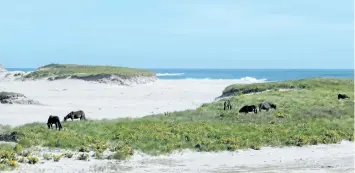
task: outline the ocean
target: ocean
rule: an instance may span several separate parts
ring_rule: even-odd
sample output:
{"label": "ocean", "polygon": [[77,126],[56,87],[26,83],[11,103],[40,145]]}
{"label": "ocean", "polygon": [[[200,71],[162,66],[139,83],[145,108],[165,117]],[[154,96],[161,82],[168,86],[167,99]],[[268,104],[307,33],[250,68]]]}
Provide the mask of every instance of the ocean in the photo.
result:
{"label": "ocean", "polygon": [[[222,79],[229,79],[252,80],[275,81],[279,81],[299,79],[307,78],[320,77],[343,78],[354,78],[354,70],[352,69],[314,69],[147,69],[156,73],[159,79]],[[8,68],[7,71],[33,71],[33,68]]]}

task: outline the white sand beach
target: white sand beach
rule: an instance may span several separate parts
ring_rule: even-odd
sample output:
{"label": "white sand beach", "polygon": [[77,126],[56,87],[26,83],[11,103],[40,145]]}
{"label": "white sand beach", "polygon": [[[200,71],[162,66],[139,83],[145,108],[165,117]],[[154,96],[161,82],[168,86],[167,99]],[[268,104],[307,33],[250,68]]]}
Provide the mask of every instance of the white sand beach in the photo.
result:
{"label": "white sand beach", "polygon": [[152,114],[163,113],[167,111],[179,111],[187,109],[193,109],[204,103],[213,101],[216,97],[220,95],[225,87],[231,84],[238,83],[251,83],[258,80],[159,80],[153,83],[133,86],[131,87],[96,83],[74,80],[68,80],[48,81],[42,80],[40,81],[6,81],[0,82],[0,91],[8,91],[22,93],[27,97],[38,101],[45,105],[24,105],[14,104],[10,105],[0,104],[0,110],[1,124],[15,125],[19,125],[32,122],[46,122],[49,115],[56,115],[62,118],[68,114],[71,110],[82,110],[86,113],[86,117],[90,119],[110,119],[126,117],[141,117]]}
{"label": "white sand beach", "polygon": [[[220,95],[225,87],[231,84],[261,82],[256,80],[159,80],[153,83],[129,87],[105,84],[93,83],[75,80],[60,80],[51,82],[43,81],[0,81],[0,91],[7,91],[23,93],[28,97],[45,105],[38,105],[0,104],[0,124],[15,126],[33,122],[46,122],[49,115],[58,115],[61,119],[72,110],[84,110],[88,119],[111,119],[125,117],[141,117],[152,114],[189,109],[193,109],[206,102],[210,102]],[[53,172],[81,172],[85,173],[94,172],[354,172],[354,142],[344,142],[340,144],[312,146],[308,147],[274,148],[265,147],[258,151],[248,150],[233,152],[209,153],[200,153],[187,151],[166,156],[153,157],[140,154],[136,154],[132,159],[127,161],[100,160],[83,161],[63,159],[59,162],[50,161],[36,165],[25,165],[11,172],[26,173]]]}

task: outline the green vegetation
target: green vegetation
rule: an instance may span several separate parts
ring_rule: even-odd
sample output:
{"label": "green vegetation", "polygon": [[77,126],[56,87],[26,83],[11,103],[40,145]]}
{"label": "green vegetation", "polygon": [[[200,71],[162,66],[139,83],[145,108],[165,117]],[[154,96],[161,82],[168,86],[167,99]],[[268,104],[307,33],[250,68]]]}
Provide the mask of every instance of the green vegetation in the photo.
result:
{"label": "green vegetation", "polygon": [[308,79],[298,80],[279,82],[278,82],[256,83],[247,85],[239,84],[229,85],[231,86],[226,87],[224,91],[222,92],[222,96],[239,95],[243,94],[247,94],[266,91],[268,90],[289,89],[309,89],[324,88],[324,85],[331,84],[327,89],[330,90],[335,89],[339,89],[343,88],[339,85],[342,85],[344,81],[336,79],[325,79],[319,78],[317,79]]}
{"label": "green vegetation", "polygon": [[31,164],[37,164],[35,163],[39,162],[39,158],[35,156],[29,156],[28,158],[27,156],[28,163]]}
{"label": "green vegetation", "polygon": [[62,155],[59,155],[53,154],[53,161],[57,162],[61,159]]}
{"label": "green vegetation", "polygon": [[89,155],[84,153],[83,153],[79,155],[77,159],[80,160],[84,160],[85,161],[89,159]]}
{"label": "green vegetation", "polygon": [[19,144],[16,144],[13,150],[18,154],[22,153],[22,151],[23,147]]}
{"label": "green vegetation", "polygon": [[48,64],[50,65],[43,66],[25,76],[25,78],[30,78],[37,79],[51,77],[65,78],[68,77],[85,77],[101,75],[111,75],[109,74],[119,75],[123,77],[127,77],[127,78],[135,76],[155,76],[155,73],[152,72],[147,70],[124,67],[108,66],[98,66],[86,65],[64,64]]}
{"label": "green vegetation", "polygon": [[50,154],[46,153],[44,155],[43,153],[43,158],[46,160],[51,160],[52,158],[52,156]]}
{"label": "green vegetation", "polygon": [[[19,138],[29,146],[41,145],[45,146],[72,149],[83,152],[78,159],[85,160],[89,157],[84,153],[90,150],[97,152],[97,157],[101,157],[101,153],[108,149],[114,153],[110,158],[122,160],[130,157],[136,151],[140,151],[154,155],[168,153],[174,150],[191,149],[198,151],[216,151],[244,149],[249,148],[259,151],[264,146],[297,146],[321,144],[336,143],[342,140],[354,141],[354,89],[353,80],[341,79],[307,79],[294,81],[244,85],[230,85],[226,90],[234,89],[239,91],[256,90],[260,88],[267,88],[271,91],[256,94],[235,96],[230,99],[233,106],[232,110],[223,111],[223,99],[216,102],[204,104],[195,110],[188,110],[180,112],[171,112],[134,119],[127,118],[114,120],[88,121],[70,121],[63,123],[65,130],[60,131],[48,130],[44,124],[38,123],[33,123],[11,129],[24,135]],[[257,104],[263,101],[270,101],[277,105],[277,110],[263,111],[257,113],[241,114],[237,112],[243,105]],[[337,93],[347,94],[351,99],[337,100]],[[281,91],[275,90],[287,86],[305,86],[303,87],[293,87],[294,90]]]}
{"label": "green vegetation", "polygon": [[68,152],[64,154],[64,157],[68,158],[72,158],[73,157],[73,153]]}

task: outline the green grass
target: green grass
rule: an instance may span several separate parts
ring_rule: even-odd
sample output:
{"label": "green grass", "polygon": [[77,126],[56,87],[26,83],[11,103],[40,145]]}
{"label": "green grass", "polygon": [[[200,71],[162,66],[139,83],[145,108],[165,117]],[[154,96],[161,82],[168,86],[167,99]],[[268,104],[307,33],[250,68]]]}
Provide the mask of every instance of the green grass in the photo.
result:
{"label": "green grass", "polygon": [[269,90],[288,89],[323,89],[337,91],[343,91],[344,87],[342,85],[346,84],[348,87],[350,83],[352,86],[354,81],[350,80],[328,79],[320,78],[314,78],[312,79],[308,79],[296,80],[280,82],[274,82],[258,83],[246,85],[240,84],[234,84],[227,87],[226,87],[222,93],[223,98],[225,96],[239,95],[265,91]]}
{"label": "green grass", "polygon": [[13,169],[17,167],[17,164],[16,159],[17,159],[16,155],[16,151],[14,151],[14,146],[10,144],[6,144],[6,143],[4,144],[0,144],[0,171],[4,171],[6,170],[8,171]]}
{"label": "green grass", "polygon": [[86,65],[64,64],[48,64],[50,65],[43,66],[25,76],[25,78],[32,78],[36,79],[50,77],[69,77],[71,76],[82,77],[100,75],[104,75],[113,74],[128,78],[134,76],[155,76],[155,73],[152,72],[144,69],[138,69],[125,67],[109,66],[98,66]]}
{"label": "green grass", "polygon": [[[19,138],[29,146],[41,145],[51,147],[74,149],[78,151],[84,148],[100,153],[107,149],[115,153],[112,158],[119,159],[127,159],[136,151],[140,151],[154,155],[168,153],[175,150],[188,149],[199,151],[221,151],[251,148],[259,151],[264,146],[297,146],[336,143],[342,140],[354,141],[354,89],[353,80],[341,79],[306,79],[295,81],[273,83],[229,86],[226,90],[236,88],[241,91],[257,88],[267,88],[272,91],[249,95],[241,95],[230,98],[233,105],[233,110],[223,111],[223,99],[216,102],[204,104],[195,110],[188,110],[180,112],[167,112],[163,114],[149,116],[142,118],[132,119],[128,118],[112,120],[63,122],[65,130],[61,131],[50,130],[42,123],[33,123],[11,129],[24,134]],[[239,114],[238,111],[243,105],[259,103],[263,101],[270,101],[277,104],[277,110],[265,111],[259,113]],[[299,90],[279,91],[273,90],[287,86],[306,86]],[[352,99],[337,101],[337,93],[345,93]]]}

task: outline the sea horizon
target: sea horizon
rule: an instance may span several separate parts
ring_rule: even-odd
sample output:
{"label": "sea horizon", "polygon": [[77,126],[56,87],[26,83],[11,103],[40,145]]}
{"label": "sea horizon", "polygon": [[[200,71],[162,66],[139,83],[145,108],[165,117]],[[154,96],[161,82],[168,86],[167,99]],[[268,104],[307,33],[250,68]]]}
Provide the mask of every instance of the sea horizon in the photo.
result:
{"label": "sea horizon", "polygon": [[[143,68],[155,72],[158,79],[174,80],[185,79],[206,79],[204,80],[213,79],[221,79],[219,80],[228,79],[235,79],[247,81],[277,81],[294,80],[299,79],[320,77],[324,78],[354,78],[354,69],[222,69],[214,68],[216,69],[208,68],[203,69],[199,68]],[[26,72],[35,70],[37,68],[5,68],[6,70],[11,71],[26,71]]]}

